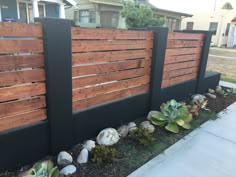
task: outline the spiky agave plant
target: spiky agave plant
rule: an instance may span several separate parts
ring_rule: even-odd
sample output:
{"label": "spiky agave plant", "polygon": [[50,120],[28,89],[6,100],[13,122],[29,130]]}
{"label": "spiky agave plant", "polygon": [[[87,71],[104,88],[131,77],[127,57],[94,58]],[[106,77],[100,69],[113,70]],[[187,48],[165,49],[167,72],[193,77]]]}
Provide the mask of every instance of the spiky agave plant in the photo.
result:
{"label": "spiky agave plant", "polygon": [[192,120],[192,114],[189,113],[188,108],[185,104],[181,103],[179,103],[175,100],[171,100],[166,103],[163,103],[160,108],[160,112],[157,113],[152,115],[151,121],[154,125],[163,127],[167,130],[174,133],[178,133],[179,131],[179,126],[185,129],[190,129],[191,127],[190,123]]}
{"label": "spiky agave plant", "polygon": [[33,167],[23,174],[23,177],[64,177],[64,175],[60,174],[58,168],[56,167],[54,167],[53,162],[49,160],[47,160],[45,161],[36,163]]}

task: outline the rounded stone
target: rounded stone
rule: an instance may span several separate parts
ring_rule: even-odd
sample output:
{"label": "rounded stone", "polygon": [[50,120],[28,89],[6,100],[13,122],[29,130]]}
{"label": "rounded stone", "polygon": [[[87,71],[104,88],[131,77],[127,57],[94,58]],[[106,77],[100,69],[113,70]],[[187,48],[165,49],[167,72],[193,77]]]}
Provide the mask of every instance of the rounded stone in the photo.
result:
{"label": "rounded stone", "polygon": [[94,147],[95,149],[96,144],[95,146],[95,141],[91,140],[87,140],[85,144],[84,143],[83,148],[85,148],[89,151],[91,151]]}
{"label": "rounded stone", "polygon": [[69,165],[60,170],[60,174],[66,175],[70,175],[76,172],[76,167],[73,165]]}
{"label": "rounded stone", "polygon": [[120,138],[118,132],[113,128],[107,128],[103,130],[98,134],[98,135],[96,139],[98,144],[101,145],[110,146],[116,144],[119,140]]}
{"label": "rounded stone", "polygon": [[88,149],[84,148],[84,150],[83,148],[79,155],[77,159],[77,162],[80,164],[87,163],[88,161],[88,156],[89,154]]}
{"label": "rounded stone", "polygon": [[127,125],[123,125],[117,129],[117,131],[122,138],[124,138],[128,135],[129,129]]}
{"label": "rounded stone", "polygon": [[141,128],[147,129],[149,133],[153,133],[155,131],[155,127],[148,121],[143,121],[140,125]]}
{"label": "rounded stone", "polygon": [[68,165],[72,163],[73,159],[71,155],[65,151],[61,151],[58,155],[57,160],[58,165],[64,166]]}

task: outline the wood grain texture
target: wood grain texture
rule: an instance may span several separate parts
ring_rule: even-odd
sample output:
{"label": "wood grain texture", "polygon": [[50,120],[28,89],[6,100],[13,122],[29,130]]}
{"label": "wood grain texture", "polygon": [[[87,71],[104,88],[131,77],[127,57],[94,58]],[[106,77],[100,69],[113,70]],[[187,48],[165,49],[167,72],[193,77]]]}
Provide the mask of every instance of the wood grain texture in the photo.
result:
{"label": "wood grain texture", "polygon": [[170,49],[166,49],[166,57],[171,56],[184,55],[195,54],[199,54],[201,52],[201,48],[199,47],[197,48],[180,48]]}
{"label": "wood grain texture", "polygon": [[198,71],[198,67],[193,67],[191,68],[185,68],[177,70],[169,71],[164,72],[163,75],[163,80],[171,79],[171,78],[183,75],[192,74],[194,73],[195,75]]}
{"label": "wood grain texture", "polygon": [[173,48],[191,48],[198,47],[202,46],[202,41],[200,40],[196,41],[184,40],[168,40],[167,43],[167,47],[168,49]]}
{"label": "wood grain texture", "polygon": [[180,39],[183,40],[203,40],[204,36],[204,34],[188,33],[173,32],[169,32],[168,35],[168,40]]}
{"label": "wood grain texture", "polygon": [[20,53],[27,53],[31,52],[36,53],[42,53],[43,51],[43,40],[0,40],[0,54]]}
{"label": "wood grain texture", "polygon": [[45,94],[46,93],[45,84],[46,83],[37,83],[35,84],[29,84],[17,86],[11,87],[6,87],[0,88],[0,102],[3,102],[18,99],[26,97],[28,97]]}
{"label": "wood grain texture", "polygon": [[153,39],[153,33],[149,31],[136,31],[126,30],[108,29],[96,29],[86,28],[72,27],[71,30],[72,35],[72,39],[109,39],[107,40],[116,39]]}
{"label": "wood grain texture", "polygon": [[30,124],[36,122],[41,121],[46,119],[46,110],[44,109],[40,109],[35,111],[26,113],[13,116],[1,119],[0,120],[0,131],[2,131],[14,128],[21,126]]}
{"label": "wood grain texture", "polygon": [[45,96],[38,96],[40,97],[35,97],[28,99],[21,100],[9,102],[3,103],[0,104],[0,118],[15,115],[13,114],[18,114],[30,111],[37,109],[46,107],[46,105]]}
{"label": "wood grain texture", "polygon": [[44,69],[33,69],[35,70],[30,70],[7,72],[0,72],[0,86],[6,86],[19,84],[32,82],[45,81],[45,74]]}
{"label": "wood grain texture", "polygon": [[35,54],[31,55],[22,55],[10,56],[4,55],[0,56],[0,70],[7,70],[14,69],[25,68],[44,67],[44,55],[40,54]]}
{"label": "wood grain texture", "polygon": [[82,41],[78,40],[79,41],[72,41],[72,52],[80,52],[99,51],[120,50],[137,49],[149,49],[153,47],[153,41],[151,40],[86,40]]}
{"label": "wood grain texture", "polygon": [[139,69],[134,69],[117,72],[111,73],[107,73],[99,75],[88,76],[79,78],[73,78],[72,83],[73,89],[79,88],[92,85],[104,83],[106,82],[117,81],[121,80],[126,79],[148,75],[150,74],[150,68],[141,68]]}
{"label": "wood grain texture", "polygon": [[168,64],[164,66],[164,72],[169,71],[180,69],[193,67],[197,67],[199,65],[199,61],[197,60],[193,60],[195,61],[190,61],[178,63]]}
{"label": "wood grain texture", "polygon": [[17,23],[13,23],[1,22],[0,25],[0,36],[17,37],[41,37],[43,36],[42,29],[42,25],[38,23],[39,24],[35,24]]}
{"label": "wood grain texture", "polygon": [[91,107],[95,105],[106,103],[110,101],[113,101],[121,99],[127,97],[135,95],[141,93],[147,92],[149,87],[149,85],[142,85],[137,87],[131,88],[130,88],[109,93],[100,95],[95,97],[93,97],[86,99],[73,102],[73,111],[79,111],[79,110]]}
{"label": "wood grain texture", "polygon": [[197,73],[191,73],[193,74],[184,75],[172,78],[167,80],[163,80],[162,83],[162,87],[166,87],[171,85],[179,83],[193,79],[195,79],[197,77]]}
{"label": "wood grain texture", "polygon": [[102,74],[102,73],[118,71],[135,68],[145,67],[150,66],[150,60],[133,60],[133,61],[115,62],[100,64],[89,65],[81,66],[76,66],[72,68],[72,77],[79,76],[94,74]]}
{"label": "wood grain texture", "polygon": [[150,50],[130,50],[128,51],[118,51],[102,52],[98,52],[80,53],[73,53],[72,56],[72,61],[73,65],[78,65],[83,64],[104,62],[119,61],[131,59],[138,59],[143,58],[147,59],[151,57],[152,55],[152,51]]}
{"label": "wood grain texture", "polygon": [[73,90],[73,101],[74,101],[86,98],[93,97],[100,94],[104,94],[109,92],[113,92],[119,90],[121,90],[129,88],[134,87],[145,84],[149,83],[150,76],[144,76],[142,77],[134,78],[126,80],[114,82],[108,84],[104,84],[87,88]]}
{"label": "wood grain texture", "polygon": [[198,54],[183,55],[175,56],[166,56],[165,60],[165,64],[177,63],[181,62],[190,61],[196,60],[200,60],[201,53],[200,55],[200,53]]}

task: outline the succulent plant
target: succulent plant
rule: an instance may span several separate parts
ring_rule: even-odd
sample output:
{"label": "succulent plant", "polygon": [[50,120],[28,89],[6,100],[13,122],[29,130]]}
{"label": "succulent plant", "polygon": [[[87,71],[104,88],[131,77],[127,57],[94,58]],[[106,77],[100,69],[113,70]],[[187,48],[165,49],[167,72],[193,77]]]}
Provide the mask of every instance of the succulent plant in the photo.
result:
{"label": "succulent plant", "polygon": [[100,163],[103,162],[110,162],[112,161],[117,157],[118,153],[116,149],[114,148],[101,145],[97,145],[96,147],[92,149],[91,154],[91,158],[92,162]]}
{"label": "succulent plant", "polygon": [[160,108],[161,111],[157,113],[152,115],[151,121],[154,125],[163,127],[164,126],[166,130],[167,130],[174,133],[178,133],[179,131],[179,126],[185,129],[190,129],[191,127],[190,123],[192,120],[192,114],[189,113],[188,108],[185,104],[181,103],[179,103],[175,100],[171,100],[166,103],[163,103]]}
{"label": "succulent plant", "polygon": [[130,136],[129,134],[129,137],[137,142],[141,145],[147,146],[148,145],[149,145],[153,143],[155,139],[153,138],[152,134],[149,133],[148,129],[142,128],[138,128],[131,132]]}
{"label": "succulent plant", "polygon": [[54,167],[53,162],[49,160],[45,161],[36,163],[33,167],[23,174],[23,177],[64,177],[64,175],[60,174],[58,168],[56,167]]}

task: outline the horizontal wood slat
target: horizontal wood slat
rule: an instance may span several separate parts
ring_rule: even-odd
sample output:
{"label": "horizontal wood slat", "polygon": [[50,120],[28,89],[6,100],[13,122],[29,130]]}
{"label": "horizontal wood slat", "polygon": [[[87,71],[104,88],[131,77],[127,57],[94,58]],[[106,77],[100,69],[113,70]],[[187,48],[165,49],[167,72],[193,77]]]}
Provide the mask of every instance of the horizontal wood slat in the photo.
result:
{"label": "horizontal wood slat", "polygon": [[166,80],[163,80],[162,83],[162,87],[170,86],[171,85],[182,82],[189,80],[194,79],[197,77],[197,73],[192,73],[194,74],[190,74],[176,77]]}
{"label": "horizontal wood slat", "polygon": [[7,55],[0,56],[0,70],[8,70],[13,69],[26,68],[39,67],[43,67],[44,65],[44,55],[40,54],[35,54],[33,55],[25,55],[9,56],[5,56]]}
{"label": "horizontal wood slat", "polygon": [[79,88],[91,85],[99,84],[107,82],[115,81],[132,78],[134,77],[138,77],[151,74],[150,73],[150,68],[142,68],[138,69],[135,69],[123,71],[111,73],[109,73],[98,75],[84,77],[78,78],[74,78],[72,81],[73,90],[74,89]]}
{"label": "horizontal wood slat", "polygon": [[199,65],[199,61],[197,60],[193,61],[190,61],[178,63],[169,64],[164,66],[164,72],[169,71],[180,69],[185,68],[195,67]]}
{"label": "horizontal wood slat", "polygon": [[29,53],[27,52],[42,53],[43,51],[43,40],[0,40],[0,54],[18,53]]}
{"label": "horizontal wood slat", "polygon": [[200,46],[199,48],[182,48],[170,49],[166,49],[166,57],[169,56],[185,55],[192,54],[200,54],[201,50]]}
{"label": "horizontal wood slat", "polygon": [[135,78],[127,80],[115,82],[107,84],[100,85],[82,89],[73,90],[73,101],[74,101],[86,98],[93,97],[99,94],[106,93],[114,91],[121,90],[128,88],[134,87],[140,85],[146,84],[149,83],[149,76],[142,76],[144,77]]}
{"label": "horizontal wood slat", "polygon": [[202,45],[202,41],[200,40],[196,41],[182,40],[168,40],[167,43],[167,47],[168,49],[173,48],[187,48],[200,47]]}
{"label": "horizontal wood slat", "polygon": [[109,41],[105,41],[101,40],[102,41],[97,40],[99,41],[72,41],[72,52],[84,52],[95,51],[99,51],[118,50],[122,50],[141,49],[149,49],[153,47],[153,44],[151,40],[150,41],[142,40],[127,40],[117,41],[119,40],[112,41],[114,40]]}
{"label": "horizontal wood slat", "polygon": [[204,36],[204,34],[188,33],[187,33],[172,32],[168,33],[168,40],[180,39],[183,40],[203,40]]}
{"label": "horizontal wood slat", "polygon": [[0,36],[23,37],[41,37],[43,36],[42,29],[42,25],[40,24],[35,24],[17,23],[13,23],[1,22],[0,25]]}
{"label": "horizontal wood slat", "polygon": [[127,51],[117,51],[103,52],[79,53],[73,53],[72,56],[72,61],[73,65],[83,64],[92,63],[107,62],[125,60],[131,59],[146,58],[150,58],[152,55],[152,51],[150,50],[131,50]]}
{"label": "horizontal wood slat", "polygon": [[8,72],[0,72],[0,86],[6,86],[19,84],[24,83],[34,82],[43,81],[45,80],[45,74],[44,69],[37,69],[33,70],[26,70],[22,71]]}
{"label": "horizontal wood slat", "polygon": [[71,31],[72,35],[72,39],[112,39],[153,39],[153,33],[149,31],[136,31],[126,30],[108,29],[94,29],[84,28],[72,27]]}
{"label": "horizontal wood slat", "polygon": [[1,119],[0,120],[0,131],[3,131],[8,129],[15,128],[21,126],[30,124],[36,122],[41,121],[46,119],[46,111],[45,109],[41,109],[32,112],[28,112],[23,114],[13,116]]}
{"label": "horizontal wood slat", "polygon": [[171,56],[167,56],[165,59],[165,64],[177,63],[187,61],[200,60],[200,54],[189,54],[191,55],[187,55]]}
{"label": "horizontal wood slat", "polygon": [[29,84],[12,87],[6,87],[0,88],[0,102],[8,101],[16,99],[20,99],[20,98],[33,96],[45,94],[46,93],[45,84],[46,83],[37,83],[35,84]]}
{"label": "horizontal wood slat", "polygon": [[[32,110],[41,108],[46,107],[46,105],[45,96],[38,96],[40,97],[35,97],[28,99],[16,101],[9,102],[3,103],[0,104],[0,118],[10,116],[16,114],[27,112]],[[1,118],[0,120],[0,125],[1,123]]]}
{"label": "horizontal wood slat", "polygon": [[163,75],[163,80],[169,79],[175,77],[179,76],[184,75],[195,73],[199,72],[198,71],[198,68],[197,67],[194,67],[190,68],[185,68],[177,70],[169,71],[164,72]]}
{"label": "horizontal wood slat", "polygon": [[118,91],[105,94],[100,95],[95,97],[93,97],[86,99],[74,102],[73,103],[73,111],[77,111],[86,108],[88,108],[95,105],[105,103],[107,102],[116,100],[131,96],[141,93],[147,92],[149,87],[149,85],[141,85],[143,86],[133,87],[135,88],[130,88]]}
{"label": "horizontal wood slat", "polygon": [[91,65],[81,66],[76,66],[72,68],[72,75],[73,77],[78,76],[80,76],[92,74],[99,74],[107,72],[112,72],[116,71],[129,69],[136,68],[145,67],[150,66],[150,60],[135,60],[131,61],[121,62],[116,62],[100,64]]}

